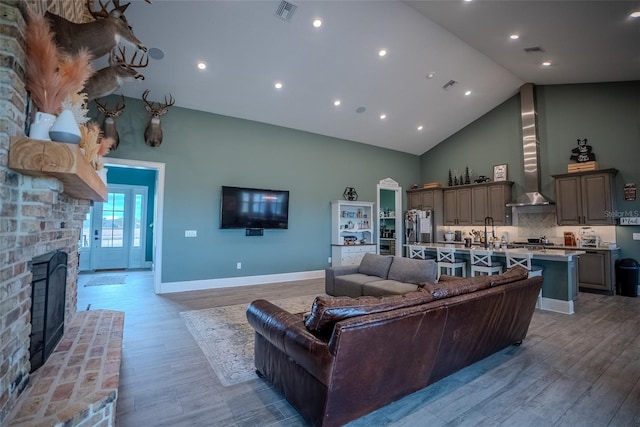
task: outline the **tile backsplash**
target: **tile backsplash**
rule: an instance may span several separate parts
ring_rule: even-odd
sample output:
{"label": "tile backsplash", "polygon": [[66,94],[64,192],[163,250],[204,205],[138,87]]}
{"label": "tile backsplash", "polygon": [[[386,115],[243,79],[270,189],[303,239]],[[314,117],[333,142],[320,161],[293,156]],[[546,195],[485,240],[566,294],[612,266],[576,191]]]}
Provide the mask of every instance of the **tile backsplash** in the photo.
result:
{"label": "tile backsplash", "polygon": [[[520,241],[525,241],[529,238],[538,238],[544,236],[549,239],[553,244],[564,245],[564,232],[571,232],[575,233],[576,237],[580,237],[580,230],[584,227],[576,226],[558,226],[556,223],[556,214],[554,206],[537,206],[531,207],[513,209],[512,226],[495,226],[496,238],[502,238],[504,235],[509,242]],[[598,234],[601,242],[616,243],[616,239],[615,226],[591,226],[590,228]],[[484,230],[484,226],[443,226],[442,236],[438,236],[438,240],[444,240],[443,234],[448,230],[461,230],[464,237],[469,237],[471,230]]]}

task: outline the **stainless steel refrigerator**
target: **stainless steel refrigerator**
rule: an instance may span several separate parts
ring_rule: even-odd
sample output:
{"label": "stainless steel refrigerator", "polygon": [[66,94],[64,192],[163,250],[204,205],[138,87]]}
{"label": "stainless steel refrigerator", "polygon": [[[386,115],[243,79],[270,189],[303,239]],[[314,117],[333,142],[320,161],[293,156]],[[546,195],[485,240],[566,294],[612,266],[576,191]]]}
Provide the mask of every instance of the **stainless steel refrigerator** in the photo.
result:
{"label": "stainless steel refrigerator", "polygon": [[421,210],[414,209],[406,211],[405,215],[405,244],[424,243],[434,243],[436,234],[434,218],[434,214],[432,210]]}

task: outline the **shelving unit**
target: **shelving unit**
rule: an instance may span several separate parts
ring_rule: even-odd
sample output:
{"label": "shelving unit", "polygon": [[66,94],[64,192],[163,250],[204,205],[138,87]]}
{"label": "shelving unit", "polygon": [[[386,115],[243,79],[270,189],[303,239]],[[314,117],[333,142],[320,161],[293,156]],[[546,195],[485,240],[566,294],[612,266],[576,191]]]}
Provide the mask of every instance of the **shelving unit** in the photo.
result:
{"label": "shelving unit", "polygon": [[375,219],[374,214],[374,203],[370,202],[364,202],[336,200],[331,202],[332,228],[331,226],[332,234],[331,240],[332,248],[332,266],[343,265],[358,265],[365,253],[376,253],[376,245],[374,241]]}
{"label": "shelving unit", "polygon": [[85,158],[78,145],[58,142],[37,140],[24,137],[12,137],[10,146],[8,167],[28,176],[45,176],[58,178],[64,185],[64,193],[74,198],[105,202],[108,195],[107,187],[94,169]]}

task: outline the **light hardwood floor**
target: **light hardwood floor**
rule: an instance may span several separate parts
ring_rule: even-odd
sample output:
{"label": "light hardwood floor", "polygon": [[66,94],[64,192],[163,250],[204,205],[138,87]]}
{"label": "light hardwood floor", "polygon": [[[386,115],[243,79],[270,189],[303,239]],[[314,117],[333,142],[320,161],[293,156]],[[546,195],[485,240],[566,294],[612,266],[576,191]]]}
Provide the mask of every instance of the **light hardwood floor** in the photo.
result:
{"label": "light hardwood floor", "polygon": [[[640,426],[640,298],[581,293],[574,316],[536,310],[528,335],[522,346],[508,348],[430,386],[351,423],[350,426],[459,426],[463,425],[546,426]],[[179,315],[183,311],[246,303],[258,298],[273,299],[324,292],[323,279],[161,295],[153,294],[152,275],[148,272],[123,272],[128,275],[126,285],[83,286],[92,275],[79,275],[78,310],[105,308],[125,311],[124,343],[116,421],[119,427],[150,426],[302,426],[306,423],[289,404],[263,378],[229,387],[222,386]]]}

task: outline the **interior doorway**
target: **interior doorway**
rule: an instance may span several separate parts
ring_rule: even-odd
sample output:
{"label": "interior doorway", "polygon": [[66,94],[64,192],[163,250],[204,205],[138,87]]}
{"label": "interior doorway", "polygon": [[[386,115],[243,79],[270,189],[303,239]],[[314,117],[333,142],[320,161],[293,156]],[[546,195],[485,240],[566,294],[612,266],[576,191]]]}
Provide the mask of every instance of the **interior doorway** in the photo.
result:
{"label": "interior doorway", "polygon": [[[146,255],[142,255],[142,244],[130,251],[128,256],[139,259],[144,257],[144,268],[151,268],[153,273],[154,289],[155,293],[160,293],[161,288],[162,262],[163,218],[165,171],[165,163],[160,163],[126,159],[107,158],[106,168],[110,167],[135,171],[153,171],[153,184],[145,197],[152,202],[152,208],[148,212],[145,229],[135,232],[135,223],[130,226],[133,230],[130,242],[135,245],[135,239],[142,239],[146,241],[144,251]],[[80,247],[80,270],[89,270],[96,269],[91,264],[87,265],[92,257],[86,253],[91,246],[96,233],[94,225],[86,221],[81,234]],[[128,188],[131,192],[130,199],[134,205],[131,211],[135,212],[135,203],[142,204],[144,196],[138,191],[135,184],[120,184],[116,185],[108,182],[110,194],[114,194],[113,198],[112,211],[108,216],[116,218],[119,214],[121,209],[116,205],[116,194],[122,194],[122,188]],[[118,241],[117,236],[120,224],[112,224],[113,243]],[[96,203],[91,211],[93,217],[104,219],[104,211],[98,215]],[[123,219],[122,227],[124,236],[125,223]],[[125,194],[117,197],[121,199],[127,198]],[[141,209],[140,215],[144,215]]]}
{"label": "interior doorway", "polygon": [[396,181],[391,178],[385,178],[378,183],[377,188],[377,204],[379,216],[379,224],[377,236],[377,246],[379,254],[386,254],[398,256],[402,256],[403,217],[402,202],[402,189]]}

